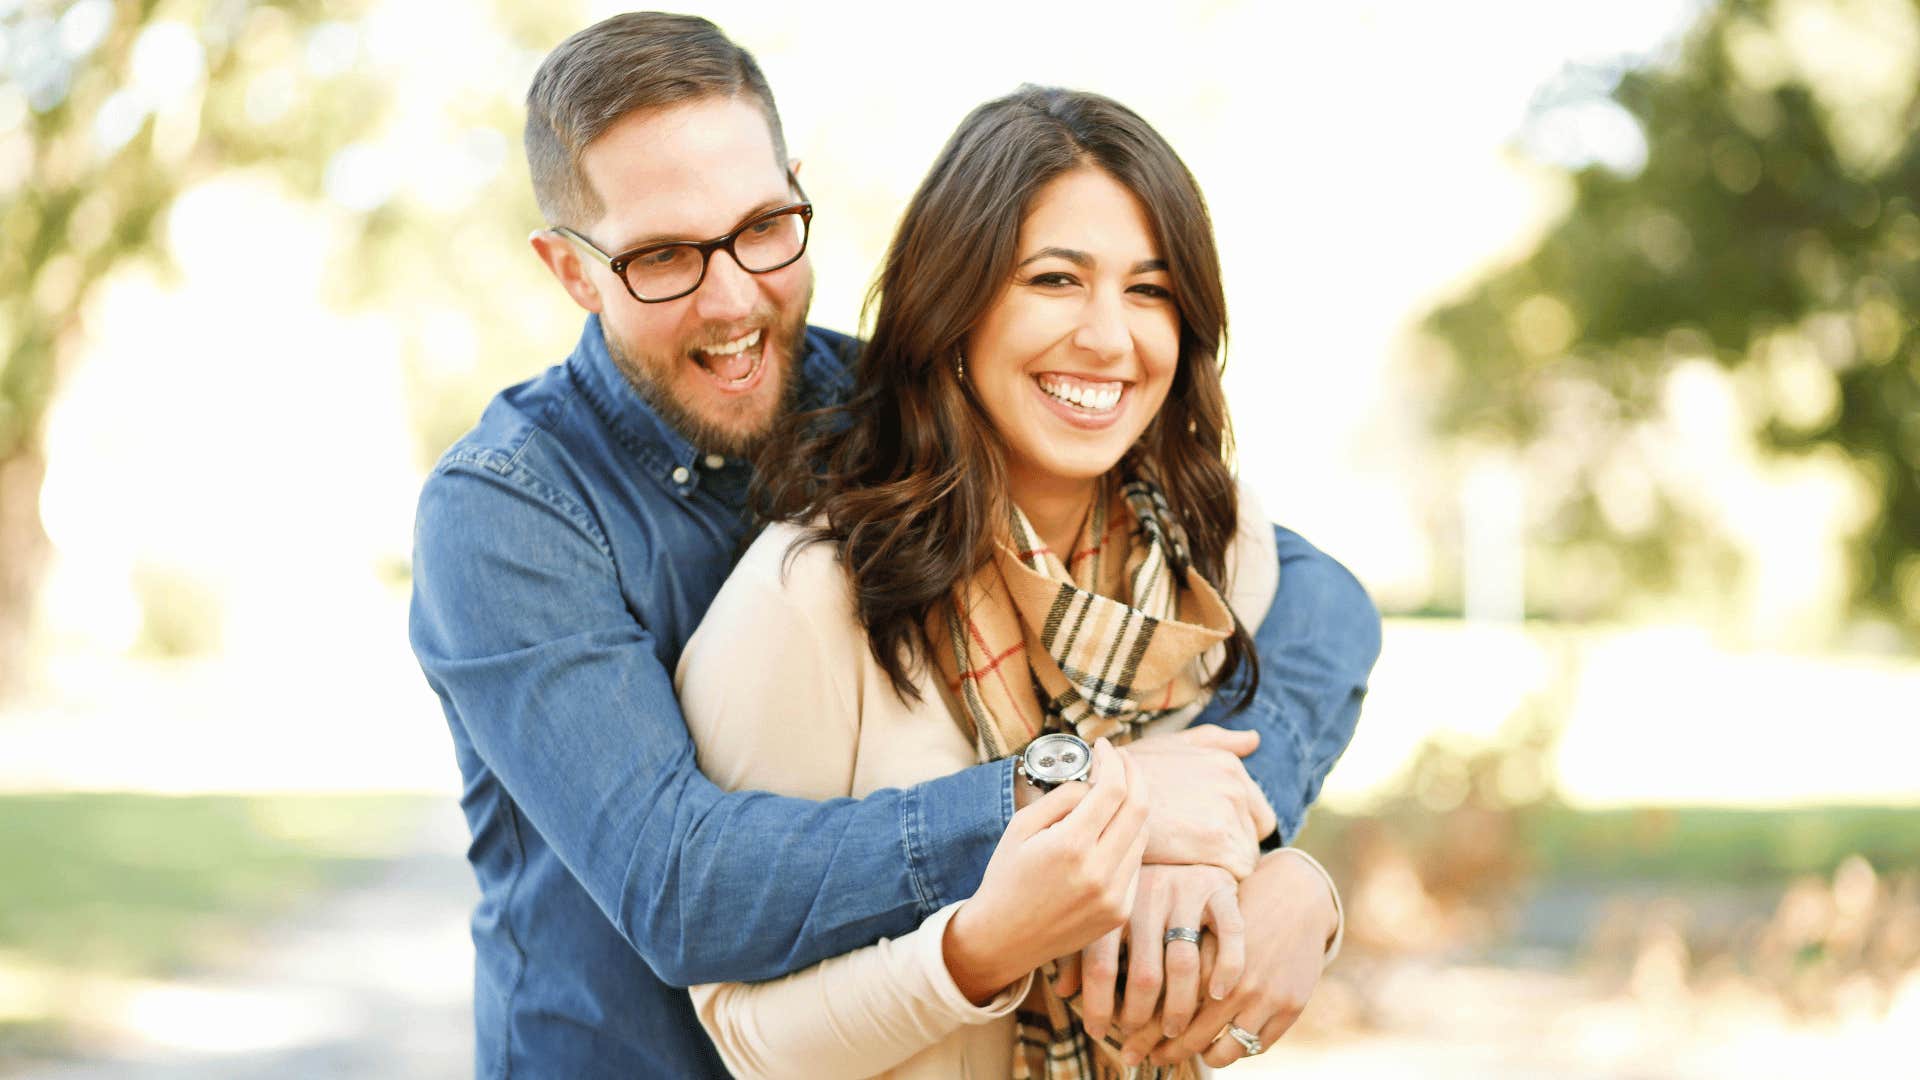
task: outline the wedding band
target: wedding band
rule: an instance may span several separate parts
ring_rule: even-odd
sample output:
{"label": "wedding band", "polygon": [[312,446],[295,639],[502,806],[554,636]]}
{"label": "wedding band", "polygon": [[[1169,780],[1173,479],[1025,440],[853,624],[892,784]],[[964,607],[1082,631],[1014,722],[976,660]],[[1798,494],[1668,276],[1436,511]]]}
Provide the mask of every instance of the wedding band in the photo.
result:
{"label": "wedding band", "polygon": [[1242,1028],[1235,1024],[1230,1023],[1225,1032],[1241,1045],[1245,1051],[1247,1056],[1254,1056],[1262,1053],[1265,1049],[1264,1045],[1257,1035]]}
{"label": "wedding band", "polygon": [[1172,927],[1165,932],[1163,944],[1170,944],[1175,941],[1185,941],[1198,946],[1201,940],[1201,931],[1197,929],[1181,927]]}

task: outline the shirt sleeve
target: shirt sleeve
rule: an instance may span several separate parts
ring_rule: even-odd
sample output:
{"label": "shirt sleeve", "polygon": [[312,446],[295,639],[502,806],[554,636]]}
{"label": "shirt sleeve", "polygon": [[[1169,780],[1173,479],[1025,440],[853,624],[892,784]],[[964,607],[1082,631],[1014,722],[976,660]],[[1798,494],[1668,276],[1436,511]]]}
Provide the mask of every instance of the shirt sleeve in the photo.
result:
{"label": "shirt sleeve", "polygon": [[1252,637],[1259,668],[1256,695],[1245,711],[1230,712],[1249,676],[1244,670],[1222,686],[1195,721],[1262,733],[1259,748],[1243,762],[1249,774],[1267,797],[1279,821],[1278,839],[1289,842],[1298,832],[1325,779],[1352,738],[1381,641],[1379,615],[1366,591],[1346,568],[1291,531],[1272,525],[1279,574],[1272,600]]}
{"label": "shirt sleeve", "polygon": [[771,978],[913,929],[943,907],[972,894],[1011,813],[1011,764],[991,763],[909,788],[817,802],[748,791],[726,794],[701,774],[655,639],[626,602],[609,543],[582,506],[505,454],[481,451],[443,463],[424,488],[417,516],[411,638],[424,673],[476,754],[611,922],[663,980],[676,985]]}

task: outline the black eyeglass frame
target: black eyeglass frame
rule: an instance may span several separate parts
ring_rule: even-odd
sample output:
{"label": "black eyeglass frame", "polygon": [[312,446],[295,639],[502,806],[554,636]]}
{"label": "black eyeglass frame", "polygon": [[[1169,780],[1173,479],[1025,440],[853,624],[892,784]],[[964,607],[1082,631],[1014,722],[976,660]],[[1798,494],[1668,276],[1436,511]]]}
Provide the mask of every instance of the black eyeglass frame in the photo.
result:
{"label": "black eyeglass frame", "polygon": [[[666,241],[647,244],[615,255],[608,255],[586,237],[566,226],[551,226],[550,231],[576,242],[591,252],[619,277],[629,294],[639,303],[666,303],[694,293],[703,284],[713,252],[724,250],[748,274],[765,274],[790,266],[805,254],[809,240],[813,208],[795,174],[789,170],[788,177],[791,186],[800,196],[802,201],[774,208],[752,216],[726,235],[704,241]],[[699,252],[702,261],[699,275],[687,289],[669,296],[654,298],[643,297],[634,288],[625,273],[628,266],[640,257],[670,248],[690,248]],[[796,213],[802,220],[802,239],[799,248],[792,257],[774,266],[757,269],[745,267],[734,249],[737,239],[750,228],[773,218]]]}

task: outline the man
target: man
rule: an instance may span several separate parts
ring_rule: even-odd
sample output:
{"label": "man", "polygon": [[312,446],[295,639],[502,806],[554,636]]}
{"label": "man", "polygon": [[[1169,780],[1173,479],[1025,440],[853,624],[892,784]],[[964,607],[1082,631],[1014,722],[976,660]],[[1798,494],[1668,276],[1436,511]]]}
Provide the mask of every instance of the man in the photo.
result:
{"label": "man", "polygon": [[[841,395],[854,341],[804,323],[811,292],[804,200],[767,86],[752,58],[703,19],[647,13],[617,16],[570,38],[546,59],[530,91],[525,146],[546,228],[532,236],[534,250],[589,317],[578,346],[562,365],[502,393],[438,465],[423,490],[417,526],[411,640],[453,732],[481,897],[475,913],[477,1066],[485,1075],[725,1076],[681,989],[689,983],[768,979],[913,928],[937,909],[971,895],[1023,788],[1005,760],[907,789],[824,803],[718,790],[699,773],[669,675],[746,534],[747,457],[783,410]],[[1208,728],[1128,748],[1156,791],[1149,860],[1253,864],[1254,841],[1291,835],[1350,735],[1378,643],[1377,615],[1350,575],[1292,534],[1277,530],[1283,574],[1272,613],[1254,636],[1263,669],[1259,697],[1245,714],[1201,718],[1260,735],[1255,739]],[[1278,1034],[1299,1004],[1254,977],[1262,919],[1330,920],[1332,898],[1299,859],[1266,859],[1242,886],[1250,943],[1248,977]],[[770,228],[798,229],[798,252],[764,242]],[[650,272],[628,276],[626,254],[643,247]],[[656,271],[687,259],[681,276]]]}

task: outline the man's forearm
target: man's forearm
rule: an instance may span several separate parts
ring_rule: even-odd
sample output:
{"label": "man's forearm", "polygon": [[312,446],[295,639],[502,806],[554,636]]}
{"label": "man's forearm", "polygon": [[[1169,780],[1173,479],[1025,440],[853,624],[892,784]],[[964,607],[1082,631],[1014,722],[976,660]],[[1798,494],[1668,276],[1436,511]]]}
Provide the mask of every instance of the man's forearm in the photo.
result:
{"label": "man's forearm", "polygon": [[[912,928],[946,904],[972,894],[1011,813],[1011,764],[996,763],[862,800],[807,801],[751,792],[724,794],[698,771],[695,750],[655,644],[633,617],[598,539],[580,525],[585,513],[519,473],[455,466],[434,477],[422,497],[411,632],[424,672],[445,704],[469,778],[483,776],[510,795],[498,828],[537,831],[610,922],[666,981],[685,983],[767,979]],[[521,598],[506,611],[500,597]]]}
{"label": "man's forearm", "polygon": [[1005,766],[993,763],[907,789],[887,789],[856,799],[813,802],[756,792],[722,793],[696,772],[688,778],[682,804],[673,817],[645,826],[634,847],[636,859],[659,858],[678,872],[630,874],[617,926],[664,980],[677,985],[771,979],[912,929],[940,908],[972,894],[1004,826]]}
{"label": "man's forearm", "polygon": [[1260,747],[1243,763],[1279,818],[1278,836],[1286,841],[1296,834],[1327,775],[1353,736],[1371,668],[1380,649],[1380,624],[1376,609],[1356,580],[1344,568],[1290,531],[1275,527],[1281,574],[1272,605],[1252,637],[1260,669],[1256,697],[1243,712],[1228,712],[1248,677],[1243,673],[1222,687],[1195,722],[1261,733]]}

